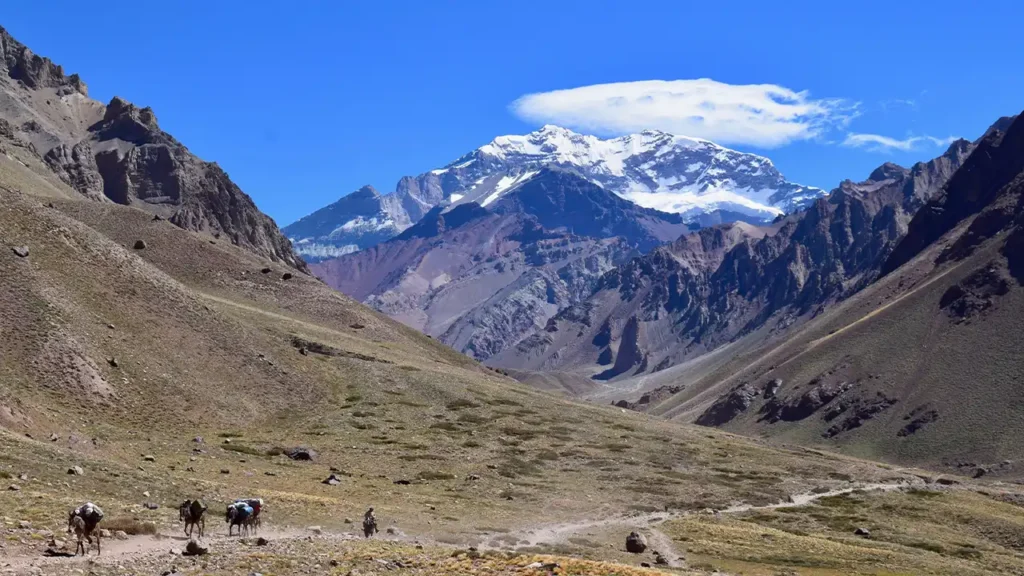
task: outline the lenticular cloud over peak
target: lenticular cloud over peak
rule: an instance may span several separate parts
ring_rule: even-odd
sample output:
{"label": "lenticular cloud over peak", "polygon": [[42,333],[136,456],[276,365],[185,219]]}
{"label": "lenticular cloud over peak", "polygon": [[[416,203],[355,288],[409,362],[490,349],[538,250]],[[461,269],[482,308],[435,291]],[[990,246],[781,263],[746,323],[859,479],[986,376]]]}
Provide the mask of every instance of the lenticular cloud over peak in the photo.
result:
{"label": "lenticular cloud over peak", "polygon": [[652,129],[707,139],[724,144],[742,144],[768,148],[781,146],[794,141],[816,138],[833,126],[844,125],[855,115],[856,105],[839,99],[812,99],[807,91],[798,91],[772,84],[732,85],[705,78],[689,80],[656,80],[600,84],[524,95],[511,104],[512,111],[524,120],[543,123],[552,123],[592,132],[617,135]]}

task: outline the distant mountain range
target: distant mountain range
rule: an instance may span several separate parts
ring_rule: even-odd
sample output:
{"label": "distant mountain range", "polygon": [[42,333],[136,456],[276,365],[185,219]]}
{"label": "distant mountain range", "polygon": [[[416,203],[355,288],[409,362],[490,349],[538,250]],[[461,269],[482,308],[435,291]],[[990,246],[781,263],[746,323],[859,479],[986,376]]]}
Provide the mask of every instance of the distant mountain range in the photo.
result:
{"label": "distant mountain range", "polygon": [[602,275],[628,259],[685,233],[689,228],[678,216],[643,208],[621,198],[569,169],[544,168],[508,188],[487,209],[474,202],[437,207],[397,237],[367,249],[312,264],[314,273],[334,287],[482,361],[506,349],[537,328],[542,328],[551,316],[589,295]]}
{"label": "distant mountain range", "polygon": [[[473,202],[488,208],[518,185],[530,179],[545,167],[565,168],[638,206],[666,213],[658,219],[704,224],[728,221],[768,222],[780,215],[803,208],[826,193],[821,189],[788,183],[767,158],[724,148],[708,141],[651,131],[606,140],[554,126],[547,126],[524,136],[501,136],[445,166],[418,176],[402,178],[393,193],[383,195],[367,186],[284,228],[299,253],[311,262],[364,249],[396,235],[418,221],[434,206],[449,206]],[[572,227],[557,221],[561,213],[549,214],[548,227]]]}

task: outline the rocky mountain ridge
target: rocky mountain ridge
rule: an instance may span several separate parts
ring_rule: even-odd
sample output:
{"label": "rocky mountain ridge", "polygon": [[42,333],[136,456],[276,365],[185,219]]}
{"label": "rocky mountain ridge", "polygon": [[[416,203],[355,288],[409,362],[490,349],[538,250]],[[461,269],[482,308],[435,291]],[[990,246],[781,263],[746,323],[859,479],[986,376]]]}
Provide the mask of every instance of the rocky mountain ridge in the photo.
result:
{"label": "rocky mountain ridge", "polygon": [[36,156],[69,190],[94,200],[129,204],[165,218],[183,229],[207,233],[216,238],[223,238],[260,255],[305,271],[305,263],[293,251],[291,245],[271,219],[259,211],[253,202],[216,163],[202,161],[169,134],[159,128],[153,109],[138,107],[116,96],[106,106],[89,98],[86,85],[77,74],[65,75],[62,68],[48,59],[34,54],[0,27],[0,53],[4,73],[0,75],[0,117],[5,123],[0,135],[7,146],[18,146]]}
{"label": "rocky mountain ridge", "polygon": [[766,329],[769,335],[813,316],[829,303],[846,297],[878,276],[882,266],[904,235],[913,213],[936,194],[970,154],[975,145],[963,140],[953,143],[942,156],[907,169],[891,164],[882,165],[861,183],[845,181],[828,196],[766,228],[743,228],[739,225],[707,228],[638,258],[605,274],[592,296],[553,317],[546,328],[524,339],[520,344],[491,360],[492,365],[527,370],[584,370],[601,379],[635,376],[655,372],[702,354],[756,330]]}
{"label": "rocky mountain ridge", "polygon": [[471,202],[447,209],[438,207],[397,237],[359,252],[312,264],[313,272],[329,285],[477,359],[486,359],[518,342],[528,332],[543,327],[551,315],[589,294],[602,274],[637,253],[632,245],[618,237],[598,238],[545,229],[536,216],[521,210],[491,211]]}

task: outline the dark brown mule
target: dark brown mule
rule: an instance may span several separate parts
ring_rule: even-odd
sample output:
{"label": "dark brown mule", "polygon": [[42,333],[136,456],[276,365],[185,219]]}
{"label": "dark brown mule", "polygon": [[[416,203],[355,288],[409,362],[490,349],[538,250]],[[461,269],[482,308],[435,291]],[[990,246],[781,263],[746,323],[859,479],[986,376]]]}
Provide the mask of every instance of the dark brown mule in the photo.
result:
{"label": "dark brown mule", "polygon": [[184,531],[186,536],[191,539],[193,532],[198,531],[198,537],[202,539],[205,529],[205,513],[208,507],[198,500],[186,500],[179,506],[179,520],[185,522]]}

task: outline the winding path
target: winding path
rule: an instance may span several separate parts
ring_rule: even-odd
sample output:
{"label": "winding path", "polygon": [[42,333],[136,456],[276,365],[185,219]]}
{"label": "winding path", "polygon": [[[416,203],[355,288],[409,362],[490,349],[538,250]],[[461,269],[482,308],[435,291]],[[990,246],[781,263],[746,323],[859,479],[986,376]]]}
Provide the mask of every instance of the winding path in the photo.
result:
{"label": "winding path", "polygon": [[[480,549],[514,550],[519,548],[566,543],[574,536],[581,536],[596,528],[619,527],[630,530],[639,529],[647,534],[651,549],[660,553],[671,567],[683,567],[680,554],[675,550],[672,539],[656,528],[666,521],[694,514],[687,511],[614,516],[600,519],[551,524],[527,530],[493,535],[480,544]],[[173,549],[183,549],[188,540],[182,536],[157,535],[153,536],[133,536],[126,540],[104,539],[102,556],[73,557],[19,556],[0,559],[0,573],[16,573],[27,568],[75,565],[93,561],[102,565],[115,565],[128,559],[164,554]],[[850,493],[856,491],[891,491],[913,486],[913,482],[905,481],[898,483],[858,485],[816,494],[811,493],[794,495],[785,501],[767,505],[738,505],[715,512],[717,514],[738,514],[751,511],[803,506],[822,498]],[[288,540],[310,536],[310,531],[296,528],[262,530],[258,535],[273,540]],[[214,546],[235,542],[240,539],[222,534],[215,534],[204,539],[204,544]],[[323,533],[321,537],[344,541],[359,537],[346,533]],[[416,541],[441,546],[447,545],[420,538]]]}

